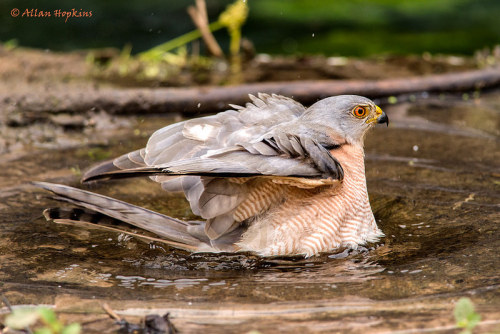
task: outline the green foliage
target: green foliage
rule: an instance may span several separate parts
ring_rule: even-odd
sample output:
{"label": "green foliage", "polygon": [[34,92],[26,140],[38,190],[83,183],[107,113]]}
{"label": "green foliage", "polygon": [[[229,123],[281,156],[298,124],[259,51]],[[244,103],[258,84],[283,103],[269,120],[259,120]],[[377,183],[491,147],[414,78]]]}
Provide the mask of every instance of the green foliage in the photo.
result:
{"label": "green foliage", "polygon": [[[217,21],[209,24],[209,31],[214,32],[224,27],[226,27],[230,36],[230,52],[233,56],[238,53],[241,39],[241,29],[248,16],[248,7],[245,0],[237,0],[232,4],[228,5],[225,11],[221,13]],[[141,59],[146,60],[164,60],[165,54],[175,49],[184,47],[189,43],[201,37],[201,32],[197,29],[187,33],[140,53]]]}
{"label": "green foliage", "polygon": [[391,104],[395,104],[399,101],[398,100],[396,96],[389,96],[388,99],[388,103]]}
{"label": "green foliage", "polygon": [[61,334],[79,334],[81,331],[81,325],[77,323],[72,323],[62,329]]}
{"label": "green foliage", "polygon": [[57,319],[55,312],[51,309],[44,307],[38,307],[36,308],[23,308],[15,309],[11,314],[6,317],[5,323],[8,327],[19,330],[39,324],[34,330],[34,334],[79,334],[81,331],[81,326],[77,322],[66,326]]}
{"label": "green foliage", "polygon": [[76,166],[70,167],[71,174],[72,172],[73,174],[74,175],[78,177],[81,177],[82,175],[82,173],[80,168],[77,164]]}
{"label": "green foliage", "polygon": [[458,302],[457,302],[455,306],[454,313],[455,318],[457,327],[465,329],[459,334],[471,334],[473,329],[480,323],[481,319],[480,314],[476,313],[473,304],[469,298],[460,298]]}
{"label": "green foliage", "polygon": [[87,155],[90,160],[95,161],[99,161],[107,159],[111,157],[111,152],[102,148],[98,147],[94,147],[96,148],[91,148],[87,151]]}
{"label": "green foliage", "polygon": [[[188,50],[188,44],[200,38],[202,33],[196,29],[133,56],[130,43],[124,47],[119,57],[112,62],[108,68],[100,66],[94,55],[87,56],[87,61],[96,65],[96,73],[101,76],[107,73],[111,78],[115,74],[122,78],[128,77],[134,80],[153,80],[165,81],[178,76],[186,70],[198,73],[211,70],[214,62],[211,58],[203,57],[198,54],[190,54]],[[229,52],[231,56],[231,70],[232,74],[241,72],[241,61],[239,55],[242,34],[241,29],[248,16],[248,6],[245,0],[237,0],[233,3],[228,5],[226,9],[220,14],[218,20],[209,24],[208,27],[211,33],[226,27],[230,39]]]}
{"label": "green foliage", "polygon": [[[182,47],[191,42],[201,37],[200,30],[196,29],[166,42],[156,46],[148,50],[141,52],[140,55],[143,59],[156,60],[160,59],[164,53],[167,53],[175,49]],[[223,25],[218,21],[209,25],[209,29],[213,32],[223,28]]]}
{"label": "green foliage", "polygon": [[239,52],[241,37],[241,29],[246,20],[248,16],[248,7],[245,0],[236,0],[236,2],[228,6],[226,10],[219,16],[219,21],[222,25],[226,27],[229,33],[230,37],[230,53],[234,56],[238,54]]}
{"label": "green foliage", "polygon": [[18,40],[16,39],[12,39],[5,41],[3,44],[4,49],[6,49],[8,51],[14,49],[18,46]]}

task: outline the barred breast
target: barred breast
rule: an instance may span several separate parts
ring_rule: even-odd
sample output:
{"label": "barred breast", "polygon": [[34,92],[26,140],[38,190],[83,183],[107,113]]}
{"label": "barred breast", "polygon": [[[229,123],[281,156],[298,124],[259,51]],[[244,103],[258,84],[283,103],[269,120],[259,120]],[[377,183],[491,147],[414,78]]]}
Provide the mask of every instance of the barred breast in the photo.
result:
{"label": "barred breast", "polygon": [[[260,194],[261,198],[281,198],[280,202],[255,219],[238,244],[241,250],[253,251],[266,256],[290,254],[304,254],[308,256],[322,252],[327,252],[339,247],[346,247],[355,248],[359,244],[376,240],[383,235],[377,227],[369,202],[365,177],[363,149],[350,145],[344,145],[339,149],[335,150],[334,154],[341,164],[344,170],[344,180],[339,184],[335,184],[309,189],[305,189],[290,185],[282,185],[270,187],[266,195]],[[262,199],[257,203],[263,203]]]}

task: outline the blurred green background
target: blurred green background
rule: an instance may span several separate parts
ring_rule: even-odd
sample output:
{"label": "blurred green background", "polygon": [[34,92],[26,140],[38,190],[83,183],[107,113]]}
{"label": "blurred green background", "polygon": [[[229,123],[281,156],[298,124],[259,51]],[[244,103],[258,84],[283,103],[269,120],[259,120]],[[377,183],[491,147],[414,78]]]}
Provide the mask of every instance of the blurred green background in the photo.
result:
{"label": "blurred green background", "polygon": [[[365,56],[385,54],[410,54],[423,52],[472,55],[475,50],[500,43],[500,0],[275,0],[247,0],[250,8],[249,18],[243,29],[243,35],[252,41],[258,53],[285,54],[316,54],[350,56]],[[130,43],[135,54],[195,29],[185,9],[195,0],[146,0],[126,2],[122,0],[83,0],[79,1],[53,0],[46,1],[22,0],[0,0],[0,41],[17,40],[19,45],[54,50],[68,50],[110,47],[122,48],[125,44]],[[60,18],[40,18],[12,17],[10,13],[13,8],[21,10],[33,8],[45,11],[79,9],[92,12],[92,18],[70,18],[66,23]],[[214,21],[230,1],[222,0],[206,0],[210,19]],[[227,50],[227,31],[217,31],[215,36]]]}

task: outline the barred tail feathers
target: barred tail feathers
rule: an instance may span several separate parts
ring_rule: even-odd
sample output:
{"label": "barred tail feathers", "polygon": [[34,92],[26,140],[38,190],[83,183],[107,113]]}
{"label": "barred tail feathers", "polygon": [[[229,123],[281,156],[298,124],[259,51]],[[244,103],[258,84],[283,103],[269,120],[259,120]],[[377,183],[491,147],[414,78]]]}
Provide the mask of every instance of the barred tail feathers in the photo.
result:
{"label": "barred tail feathers", "polygon": [[32,182],[36,186],[45,189],[55,194],[55,199],[71,203],[77,206],[82,207],[89,210],[75,209],[61,214],[61,211],[56,209],[49,209],[44,212],[44,217],[62,222],[73,220],[88,220],[90,225],[91,224],[102,218],[99,214],[119,220],[153,233],[159,236],[165,242],[175,247],[194,252],[199,251],[209,251],[210,246],[205,241],[195,237],[187,231],[191,224],[162,214],[102,195],[71,187],[63,185],[55,184],[44,182]]}

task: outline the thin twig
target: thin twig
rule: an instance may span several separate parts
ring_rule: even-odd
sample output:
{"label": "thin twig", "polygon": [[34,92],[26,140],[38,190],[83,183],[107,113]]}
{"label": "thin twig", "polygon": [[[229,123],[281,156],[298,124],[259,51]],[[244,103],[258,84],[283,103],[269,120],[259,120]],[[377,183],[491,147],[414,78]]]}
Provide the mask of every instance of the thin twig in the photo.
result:
{"label": "thin twig", "polygon": [[208,24],[208,15],[207,13],[205,0],[196,0],[196,6],[200,15],[201,18],[205,21],[204,23]]}
{"label": "thin twig", "polygon": [[4,294],[1,294],[3,303],[4,303],[10,312],[13,312],[13,310],[10,303]]}
{"label": "thin twig", "polygon": [[190,5],[187,10],[196,27],[198,28],[201,33],[203,39],[208,49],[211,54],[217,57],[223,57],[223,52],[210,30],[208,22],[208,18],[206,9],[206,5],[204,0],[196,0],[196,7]]}
{"label": "thin twig", "polygon": [[113,320],[118,321],[123,321],[123,319],[112,310],[110,306],[106,303],[105,303],[101,305],[103,309]]}

